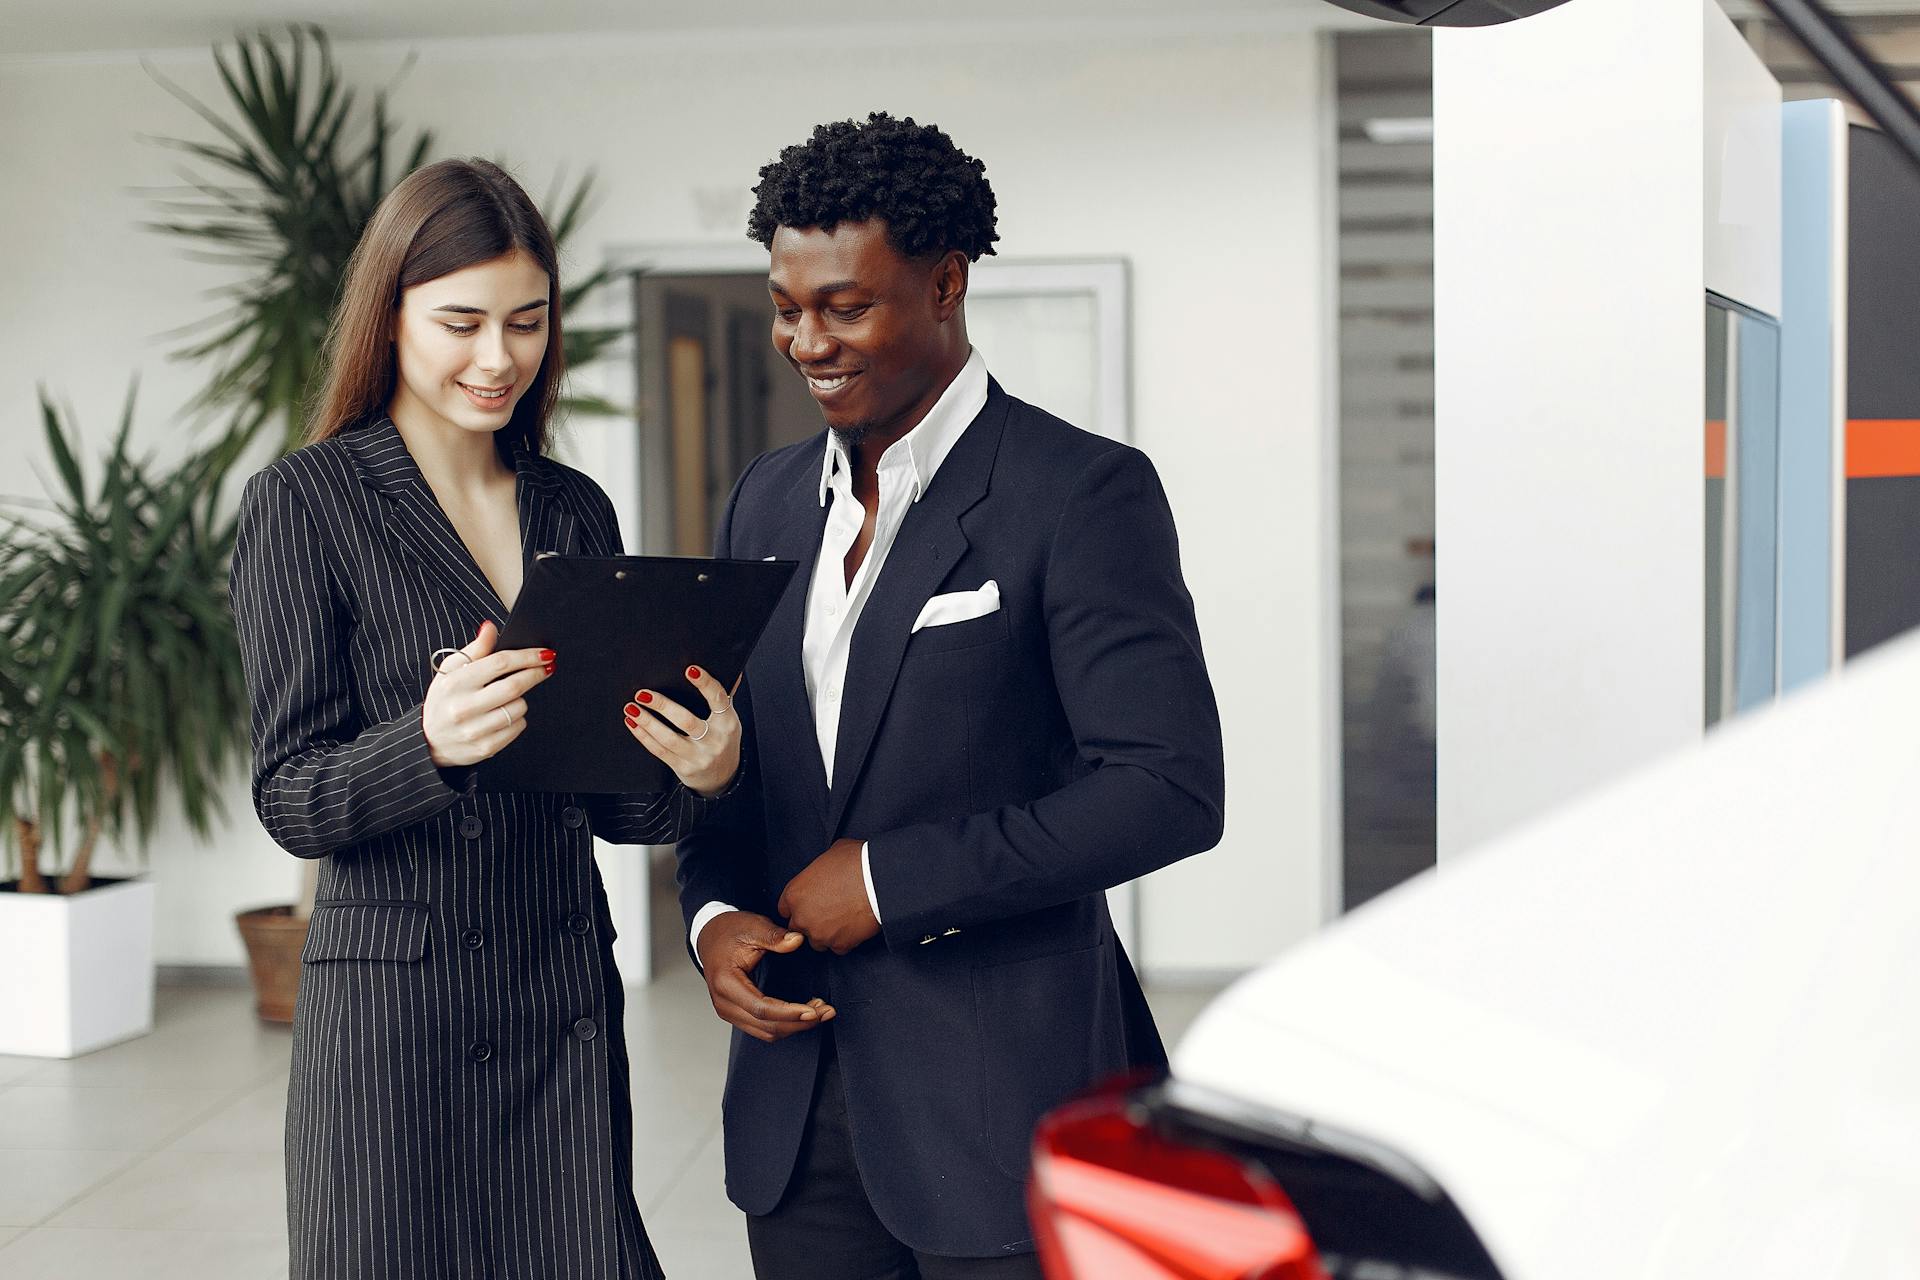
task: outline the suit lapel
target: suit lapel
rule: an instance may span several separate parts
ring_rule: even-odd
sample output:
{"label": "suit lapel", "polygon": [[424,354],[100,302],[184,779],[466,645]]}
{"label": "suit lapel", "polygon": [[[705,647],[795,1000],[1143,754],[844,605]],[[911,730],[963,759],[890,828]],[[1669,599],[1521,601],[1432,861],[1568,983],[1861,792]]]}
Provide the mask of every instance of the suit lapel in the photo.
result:
{"label": "suit lapel", "polygon": [[781,743],[780,751],[800,755],[806,775],[808,793],[822,818],[826,811],[825,771],[805,684],[803,648],[808,594],[821,547],[828,508],[819,505],[816,484],[804,477],[783,500],[781,523],[767,549],[781,559],[795,559],[799,565],[766,628],[756,652],[767,656],[757,673],[752,694],[757,737],[764,753],[767,743]]}
{"label": "suit lapel", "polygon": [[943,462],[926,491],[907,513],[855,628],[851,642],[836,748],[836,760],[827,816],[830,835],[835,835],[860,775],[898,675],[915,617],[969,548],[969,542],[961,526],[961,517],[985,496],[1008,411],[1008,398],[990,381],[988,402]]}
{"label": "suit lapel", "polygon": [[[489,619],[502,628],[508,613],[420,473],[396,427],[385,417],[341,437],[364,482],[380,495],[386,531],[392,542],[419,565],[423,578],[464,618]],[[516,494],[524,569],[538,551],[570,552],[578,549],[578,521],[561,500],[559,476],[536,455],[523,450],[516,454]]]}
{"label": "suit lapel", "polygon": [[515,461],[517,479],[516,494],[520,523],[523,569],[530,569],[534,557],[545,553],[578,554],[582,548],[578,519],[566,501],[560,471],[542,457],[523,447],[516,450]]}

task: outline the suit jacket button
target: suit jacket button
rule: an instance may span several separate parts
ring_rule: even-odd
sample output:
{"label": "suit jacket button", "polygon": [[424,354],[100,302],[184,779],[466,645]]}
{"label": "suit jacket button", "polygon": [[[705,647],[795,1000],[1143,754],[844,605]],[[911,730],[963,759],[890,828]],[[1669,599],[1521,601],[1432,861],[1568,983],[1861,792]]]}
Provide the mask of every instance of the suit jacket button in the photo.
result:
{"label": "suit jacket button", "polygon": [[478,816],[469,814],[461,819],[458,829],[461,836],[469,840],[477,840],[482,833],[484,825]]}
{"label": "suit jacket button", "polygon": [[460,936],[462,945],[473,952],[482,948],[484,944],[484,934],[479,928],[467,928]]}
{"label": "suit jacket button", "polygon": [[478,1041],[471,1046],[469,1051],[471,1059],[477,1063],[483,1063],[489,1060],[493,1054],[493,1047],[485,1041]]}
{"label": "suit jacket button", "polygon": [[576,829],[585,824],[586,816],[582,808],[574,805],[568,805],[562,811],[561,817],[563,822],[567,827]]}
{"label": "suit jacket button", "polygon": [[592,927],[591,920],[585,915],[581,913],[575,913],[567,919],[566,925],[569,931],[577,936],[583,936],[589,933]]}
{"label": "suit jacket button", "polygon": [[583,1042],[592,1041],[598,1034],[597,1025],[593,1019],[584,1017],[577,1020],[572,1026],[573,1034]]}

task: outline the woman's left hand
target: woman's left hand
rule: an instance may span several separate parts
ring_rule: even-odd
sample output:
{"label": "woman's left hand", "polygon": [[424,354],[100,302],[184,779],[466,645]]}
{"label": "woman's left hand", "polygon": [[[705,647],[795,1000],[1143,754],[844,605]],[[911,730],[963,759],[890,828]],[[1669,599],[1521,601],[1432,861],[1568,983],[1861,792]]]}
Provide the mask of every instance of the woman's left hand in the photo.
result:
{"label": "woman's left hand", "polygon": [[[688,788],[707,798],[718,794],[730,783],[739,765],[742,732],[728,692],[709,674],[699,667],[688,667],[688,678],[709,705],[710,715],[704,721],[658,691],[639,690],[624,708],[628,730],[647,750],[668,765]],[[666,727],[650,711],[665,719],[673,728]]]}

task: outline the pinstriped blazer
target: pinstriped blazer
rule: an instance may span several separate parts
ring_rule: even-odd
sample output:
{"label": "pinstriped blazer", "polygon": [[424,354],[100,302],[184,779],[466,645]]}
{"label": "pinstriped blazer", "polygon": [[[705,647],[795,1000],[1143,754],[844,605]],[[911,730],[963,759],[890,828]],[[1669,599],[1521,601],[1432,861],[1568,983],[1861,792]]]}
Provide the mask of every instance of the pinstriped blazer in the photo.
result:
{"label": "pinstriped blazer", "polygon": [[[495,1280],[659,1276],[633,1197],[631,1122],[621,986],[591,836],[629,844],[670,842],[707,808],[689,791],[619,797],[478,791],[471,771],[435,767],[421,724],[431,651],[469,642],[483,618],[503,625],[506,611],[429,490],[396,428],[383,418],[288,455],[251,478],[244,491],[230,587],[251,701],[254,807],[270,835],[293,855],[322,860],[296,1012],[287,1122],[286,1167],[292,1280]],[[524,450],[515,459],[522,553],[619,554],[620,539],[610,502],[586,475]]]}

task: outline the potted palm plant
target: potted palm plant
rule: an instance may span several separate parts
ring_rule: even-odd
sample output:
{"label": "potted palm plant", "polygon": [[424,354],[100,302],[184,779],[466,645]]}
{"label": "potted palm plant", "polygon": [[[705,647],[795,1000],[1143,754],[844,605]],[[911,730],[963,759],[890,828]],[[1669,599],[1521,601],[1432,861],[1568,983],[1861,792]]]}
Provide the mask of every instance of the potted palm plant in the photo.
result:
{"label": "potted palm plant", "polygon": [[71,428],[42,393],[40,409],[58,480],[51,501],[12,500],[0,526],[0,835],[16,874],[0,885],[0,1053],[67,1057],[143,1032],[151,1027],[153,891],[149,881],[94,875],[100,838],[143,852],[158,820],[162,787],[177,797],[188,826],[205,835],[222,811],[218,785],[245,742],[245,692],[225,585],[234,524],[217,513],[221,480],[237,444],[230,436],[168,468],[128,452],[135,397],[130,392],[117,434],[93,485],[87,484]]}
{"label": "potted palm plant", "polygon": [[[225,289],[226,306],[190,328],[178,357],[212,362],[216,371],[197,401],[206,413],[230,413],[241,440],[276,430],[283,450],[302,444],[306,409],[317,386],[327,323],[352,250],[380,200],[394,184],[430,158],[432,134],[421,130],[405,140],[389,117],[385,93],[375,93],[364,107],[340,74],[324,32],[309,24],[280,32],[244,35],[212,54],[226,96],[223,108],[210,107],[148,66],[149,74],[212,129],[212,140],[160,139],[193,162],[179,187],[149,193],[158,215],[148,226],[177,240],[198,258],[241,268],[240,279]],[[298,902],[239,913],[262,1017],[290,1021],[316,867],[307,862]],[[568,324],[565,334],[567,366],[576,369],[606,354],[625,336],[620,327]],[[555,237],[563,248],[588,211],[591,173],[550,204]],[[571,309],[612,275],[604,267],[562,289],[563,303]],[[562,402],[572,412],[616,413],[617,407],[596,398],[573,397]]]}

